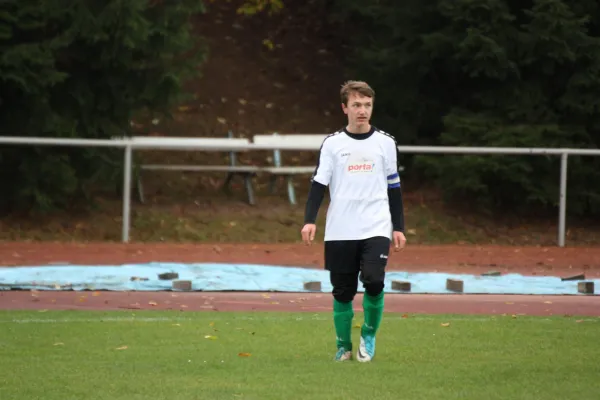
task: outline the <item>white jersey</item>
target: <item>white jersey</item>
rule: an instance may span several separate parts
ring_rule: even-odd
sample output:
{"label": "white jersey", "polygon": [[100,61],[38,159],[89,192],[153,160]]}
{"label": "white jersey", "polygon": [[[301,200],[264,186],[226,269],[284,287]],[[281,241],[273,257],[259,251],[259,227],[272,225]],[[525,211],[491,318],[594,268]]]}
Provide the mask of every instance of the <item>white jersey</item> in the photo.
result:
{"label": "white jersey", "polygon": [[359,240],[377,236],[392,238],[393,229],[388,197],[388,188],[400,187],[398,169],[396,140],[390,135],[373,127],[368,134],[349,134],[345,129],[326,137],[321,146],[318,163],[312,179],[317,182],[329,187],[330,203],[326,216],[325,241],[344,240]]}

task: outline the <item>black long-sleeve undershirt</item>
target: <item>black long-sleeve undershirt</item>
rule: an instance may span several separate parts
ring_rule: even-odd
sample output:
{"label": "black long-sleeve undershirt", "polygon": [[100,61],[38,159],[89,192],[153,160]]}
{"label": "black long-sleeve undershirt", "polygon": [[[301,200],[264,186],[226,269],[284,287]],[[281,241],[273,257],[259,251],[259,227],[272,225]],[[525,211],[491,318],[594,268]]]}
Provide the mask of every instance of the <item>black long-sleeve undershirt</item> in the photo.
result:
{"label": "black long-sleeve undershirt", "polygon": [[404,222],[403,201],[401,187],[394,188],[388,189],[388,196],[393,228],[394,231],[404,232],[405,227]]}
{"label": "black long-sleeve undershirt", "polygon": [[317,218],[318,212],[324,197],[326,186],[318,182],[313,181],[310,189],[305,209],[305,224],[309,223],[314,224]]}
{"label": "black long-sleeve undershirt", "polygon": [[[325,194],[326,186],[318,182],[313,181],[311,186],[306,204],[304,222],[314,224],[317,218],[318,212]],[[403,201],[401,187],[388,189],[388,195],[390,211],[392,220],[393,230],[396,231],[404,232],[404,224]]]}

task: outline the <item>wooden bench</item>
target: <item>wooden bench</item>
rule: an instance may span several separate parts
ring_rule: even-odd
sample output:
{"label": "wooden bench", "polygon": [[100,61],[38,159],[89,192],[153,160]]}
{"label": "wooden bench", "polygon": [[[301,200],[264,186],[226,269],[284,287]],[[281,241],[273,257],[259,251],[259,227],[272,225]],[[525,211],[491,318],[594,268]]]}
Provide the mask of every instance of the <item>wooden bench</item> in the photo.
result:
{"label": "wooden bench", "polygon": [[[236,152],[247,151],[251,148],[250,140],[242,138],[233,138],[230,131],[227,138],[206,138],[184,137],[132,137],[132,143],[135,150],[144,149],[176,150],[185,151],[228,151],[230,155],[230,165],[196,165],[148,164],[142,164],[139,168],[143,171],[161,170],[170,171],[211,172],[226,172],[227,176],[223,185],[224,190],[229,191],[232,179],[236,176],[241,176],[244,181],[249,204],[255,205],[255,198],[252,179],[259,171],[261,167],[236,165]],[[143,204],[144,199],[140,172],[137,176],[138,193]]]}
{"label": "wooden bench", "polygon": [[[280,146],[288,150],[295,149],[307,151],[318,151],[323,141],[328,135],[326,134],[275,134],[255,135],[253,138],[253,143],[259,145]],[[294,205],[297,203],[293,181],[294,176],[301,175],[308,175],[314,173],[316,165],[306,166],[283,166],[282,163],[281,149],[275,149],[273,152],[273,166],[269,167],[263,167],[262,171],[269,173],[271,175],[270,182],[270,189],[272,193],[275,191],[277,180],[281,177],[286,179],[289,202]]]}

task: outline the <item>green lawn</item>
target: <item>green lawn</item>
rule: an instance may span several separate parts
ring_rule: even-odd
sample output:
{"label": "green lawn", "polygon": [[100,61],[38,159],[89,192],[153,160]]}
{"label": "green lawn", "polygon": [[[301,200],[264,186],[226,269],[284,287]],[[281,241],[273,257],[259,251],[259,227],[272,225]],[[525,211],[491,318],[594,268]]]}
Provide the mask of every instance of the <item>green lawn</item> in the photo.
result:
{"label": "green lawn", "polygon": [[326,399],[486,399],[596,399],[600,385],[600,318],[567,318],[410,315],[405,319],[396,313],[386,315],[378,341],[376,360],[369,364],[354,362],[339,365],[332,361],[334,336],[329,314],[144,312],[1,311],[0,319],[0,399]]}

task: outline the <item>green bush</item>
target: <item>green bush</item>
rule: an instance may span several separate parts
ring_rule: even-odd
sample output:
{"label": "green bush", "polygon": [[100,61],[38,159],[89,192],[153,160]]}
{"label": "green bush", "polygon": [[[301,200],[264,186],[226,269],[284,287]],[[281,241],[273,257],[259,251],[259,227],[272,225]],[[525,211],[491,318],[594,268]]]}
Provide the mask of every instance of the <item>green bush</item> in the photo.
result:
{"label": "green bush", "polygon": [[[522,2],[509,0],[439,0],[424,2],[409,0],[398,6],[396,1],[386,0],[366,4],[357,0],[336,0],[333,20],[352,27],[352,35],[341,35],[347,47],[348,76],[369,81],[377,91],[374,122],[395,135],[399,144],[468,146],[551,147],[596,148],[600,146],[600,5],[597,1],[535,0]],[[559,157],[529,156],[479,156],[437,155],[425,157],[405,157],[408,177],[423,171],[436,180],[448,198],[469,197],[470,204],[499,213],[511,213],[516,209],[527,211],[550,210],[558,204]],[[599,159],[595,158],[569,157],[569,215],[600,215]]]}
{"label": "green bush", "polygon": [[[483,211],[494,212],[501,210],[519,213],[535,210],[542,211],[558,206],[559,198],[560,156],[552,155],[449,155],[417,156],[414,168],[423,173],[425,178],[434,180],[450,201],[466,201]],[[454,112],[444,119],[446,129],[440,137],[440,145],[446,146],[507,147],[529,148],[542,146],[553,148],[570,147],[585,137],[585,132],[567,131],[556,125],[504,125],[500,120],[480,115],[461,114]],[[600,182],[600,160],[596,158],[585,158],[571,155],[568,160],[568,196],[569,214],[576,215],[599,212],[600,203],[598,197],[590,194],[598,190],[589,182]]]}
{"label": "green bush", "polygon": [[[68,0],[35,0],[29,1],[7,0],[2,2],[0,17],[0,133],[4,136],[42,136],[70,138],[107,138],[129,135],[131,118],[139,111],[166,114],[174,103],[181,99],[183,80],[198,73],[198,66],[204,61],[205,49],[192,32],[190,20],[204,9],[200,0],[169,2],[157,0],[116,0],[94,1]],[[123,159],[121,151],[106,149],[11,146],[3,146],[0,150],[0,183],[3,189],[0,206],[4,210],[47,210],[59,207],[65,208],[85,194],[87,185],[106,182],[111,184]]]}

